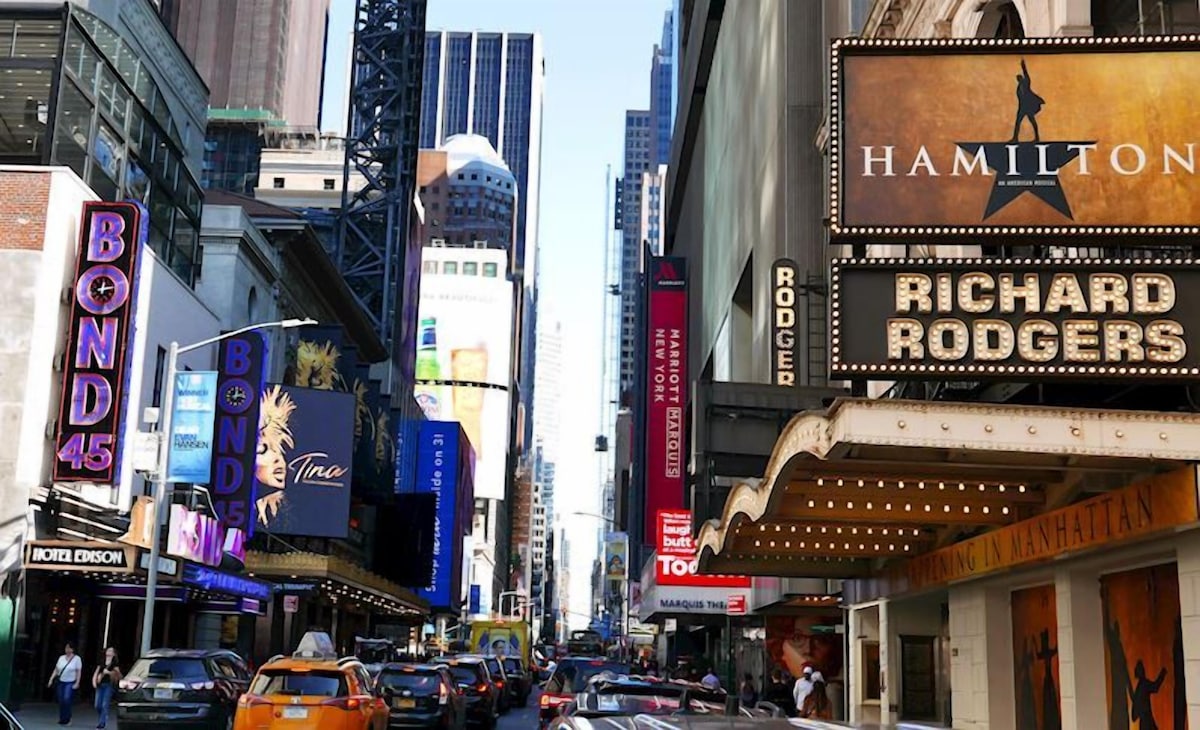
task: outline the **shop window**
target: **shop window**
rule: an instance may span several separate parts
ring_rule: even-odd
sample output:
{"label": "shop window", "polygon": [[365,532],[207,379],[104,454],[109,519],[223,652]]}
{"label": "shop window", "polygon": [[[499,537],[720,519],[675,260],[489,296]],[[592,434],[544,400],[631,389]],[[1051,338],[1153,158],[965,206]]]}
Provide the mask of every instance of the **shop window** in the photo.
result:
{"label": "shop window", "polygon": [[11,47],[1,39],[0,44],[3,50],[11,49],[12,58],[26,59],[43,58],[57,58],[62,25],[61,21],[56,19],[28,19],[26,20],[17,20],[14,25],[14,32],[11,38]]}
{"label": "shop window", "polygon": [[0,159],[15,162],[40,162],[45,137],[52,73],[49,68],[5,67],[0,75]]}
{"label": "shop window", "polygon": [[1092,0],[1091,7],[1094,36],[1138,36],[1185,34],[1200,32],[1200,4],[1195,0]]}

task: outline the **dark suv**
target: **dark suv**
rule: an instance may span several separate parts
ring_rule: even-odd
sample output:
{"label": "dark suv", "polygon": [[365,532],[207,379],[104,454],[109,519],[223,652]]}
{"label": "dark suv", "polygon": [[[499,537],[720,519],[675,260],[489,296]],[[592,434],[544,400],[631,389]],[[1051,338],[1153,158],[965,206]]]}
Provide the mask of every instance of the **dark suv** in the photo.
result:
{"label": "dark suv", "polygon": [[532,690],[532,678],[519,657],[502,657],[501,661],[507,678],[510,697],[515,705],[521,707],[526,707]]}
{"label": "dark suv", "polygon": [[222,730],[232,726],[239,696],[248,689],[252,674],[243,660],[236,654],[227,650],[191,650],[157,649],[137,660],[117,686],[117,717],[120,727],[126,730],[141,728],[159,728],[165,725]]}
{"label": "dark suv", "polygon": [[431,664],[444,665],[448,668],[455,681],[457,688],[461,689],[466,702],[466,722],[490,730],[496,727],[500,705],[500,690],[496,685],[484,659],[480,657],[441,657],[432,660]]}
{"label": "dark suv", "polygon": [[485,661],[494,683],[499,691],[499,711],[501,715],[508,714],[514,703],[510,680],[501,659],[495,656],[484,656],[480,657]]}
{"label": "dark suv", "polygon": [[387,663],[382,665],[377,678],[377,691],[387,702],[389,709],[389,728],[413,727],[434,728],[441,730],[461,730],[465,727],[466,713],[465,691],[460,689],[448,666],[435,665]]}

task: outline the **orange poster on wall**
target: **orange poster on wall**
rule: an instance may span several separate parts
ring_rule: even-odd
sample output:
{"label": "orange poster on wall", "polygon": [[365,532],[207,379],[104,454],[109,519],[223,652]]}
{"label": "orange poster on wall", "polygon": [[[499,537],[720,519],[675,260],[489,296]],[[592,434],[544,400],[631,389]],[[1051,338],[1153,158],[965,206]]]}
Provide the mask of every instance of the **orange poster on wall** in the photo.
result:
{"label": "orange poster on wall", "polygon": [[1014,591],[1011,595],[1011,611],[1013,635],[1013,653],[1015,673],[1016,730],[1061,730],[1060,684],[1057,633],[1056,592],[1053,584]]}
{"label": "orange poster on wall", "polygon": [[1101,587],[1105,643],[1106,685],[1109,710],[1109,730],[1184,730],[1188,727],[1185,675],[1177,566],[1170,563],[1101,576]]}

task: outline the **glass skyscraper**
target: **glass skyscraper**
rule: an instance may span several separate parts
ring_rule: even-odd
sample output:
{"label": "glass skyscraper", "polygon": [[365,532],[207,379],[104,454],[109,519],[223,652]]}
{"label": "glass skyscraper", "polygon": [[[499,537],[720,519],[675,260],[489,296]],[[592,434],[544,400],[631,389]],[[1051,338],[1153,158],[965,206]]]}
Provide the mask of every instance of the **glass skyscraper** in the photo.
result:
{"label": "glass skyscraper", "polygon": [[541,36],[537,34],[517,33],[429,31],[426,36],[421,117],[420,146],[424,149],[439,148],[451,135],[469,133],[486,137],[503,158],[516,179],[518,187],[517,233],[512,257],[513,273],[523,277],[527,288],[532,288],[535,279],[532,269],[536,261],[537,219],[544,68]]}
{"label": "glass skyscraper", "polygon": [[532,444],[534,363],[536,320],[536,261],[544,69],[542,37],[535,33],[428,31],[426,36],[420,128],[420,148],[427,149],[440,148],[451,135],[467,133],[486,137],[504,160],[517,182],[516,235],[510,255],[512,274],[524,281],[518,328],[521,334],[518,374],[519,401],[525,412],[523,442]]}

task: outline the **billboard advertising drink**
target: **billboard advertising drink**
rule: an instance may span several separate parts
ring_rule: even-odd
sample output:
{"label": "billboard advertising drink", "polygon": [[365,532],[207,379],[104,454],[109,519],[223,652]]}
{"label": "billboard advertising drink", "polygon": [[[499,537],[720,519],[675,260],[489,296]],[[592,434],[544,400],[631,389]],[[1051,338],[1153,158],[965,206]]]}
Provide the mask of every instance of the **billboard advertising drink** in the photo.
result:
{"label": "billboard advertising drink", "polygon": [[219,347],[215,434],[211,475],[211,494],[216,511],[226,526],[243,530],[250,536],[256,524],[251,512],[255,489],[255,470],[259,400],[256,395],[262,391],[267,361],[267,342],[260,331],[251,331],[224,339]]}
{"label": "billboard advertising drink", "polygon": [[1194,60],[1198,44],[1194,38],[1034,38],[1002,41],[845,39],[834,43],[831,136],[831,234],[841,237],[953,236],[964,239],[990,235],[1089,234],[1089,245],[1098,245],[1095,236],[1111,238],[1113,245],[1127,245],[1129,236],[1194,236],[1200,229],[1200,196],[1196,196],[1197,162],[1194,130],[1200,125],[1200,108],[1192,103],[1200,72]]}
{"label": "billboard advertising drink", "polygon": [[53,465],[53,481],[114,483],[118,470],[118,441],[123,419],[123,393],[128,363],[129,332],[136,295],[136,275],[144,234],[141,208],[134,204],[89,202],[84,204],[64,363],[63,385]]}
{"label": "billboard advertising drink", "polygon": [[433,556],[431,578],[429,584],[418,589],[418,595],[435,608],[452,608],[457,596],[453,584],[454,574],[456,529],[459,465],[463,456],[462,430],[458,423],[450,422],[428,421],[421,423],[418,444],[416,492],[420,494],[433,494],[435,501]]}
{"label": "billboard advertising drink", "polygon": [[685,259],[677,257],[652,257],[650,264],[650,299],[648,308],[647,355],[647,391],[644,397],[647,411],[645,533],[655,534],[657,512],[683,507],[684,455],[683,424],[689,394],[687,356],[687,285]]}
{"label": "billboard advertising drink", "polygon": [[346,393],[269,384],[262,393],[259,412],[258,455],[255,466],[256,489],[255,510],[258,527],[274,533],[322,537],[345,538],[348,533],[353,451],[354,396]]}
{"label": "billboard advertising drink", "polygon": [[505,278],[506,257],[502,250],[425,248],[422,253],[428,265],[421,282],[420,321],[415,367],[418,384],[414,392],[428,419],[460,422],[476,455],[475,497],[489,499],[503,499],[508,446],[513,339],[514,285]]}

